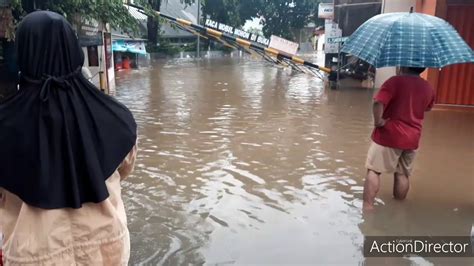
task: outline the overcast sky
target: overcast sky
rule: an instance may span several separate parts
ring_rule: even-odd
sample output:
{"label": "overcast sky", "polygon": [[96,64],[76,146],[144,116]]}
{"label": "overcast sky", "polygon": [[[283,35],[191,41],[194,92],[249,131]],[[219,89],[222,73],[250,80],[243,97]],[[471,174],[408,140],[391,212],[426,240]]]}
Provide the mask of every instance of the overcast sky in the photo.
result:
{"label": "overcast sky", "polygon": [[259,18],[254,18],[251,20],[247,20],[244,26],[243,25],[243,29],[247,31],[248,30],[251,28],[256,28],[260,30],[262,30],[262,26],[263,27],[260,23],[261,19]]}

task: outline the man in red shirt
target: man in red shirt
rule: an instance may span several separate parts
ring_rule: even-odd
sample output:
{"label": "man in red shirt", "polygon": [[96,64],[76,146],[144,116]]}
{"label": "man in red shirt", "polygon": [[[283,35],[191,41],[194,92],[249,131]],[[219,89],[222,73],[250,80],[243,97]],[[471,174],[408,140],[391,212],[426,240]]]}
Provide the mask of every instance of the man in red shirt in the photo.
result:
{"label": "man in red shirt", "polygon": [[380,186],[380,173],[394,173],[394,181],[393,194],[395,198],[401,200],[405,199],[409,189],[409,179],[413,166],[416,151],[420,141],[424,113],[431,110],[434,102],[434,92],[429,83],[419,76],[425,68],[403,68],[398,69],[398,75],[391,78],[384,83],[378,93],[374,98],[373,112],[375,128],[372,135],[372,143],[369,149],[366,164],[368,171],[364,186],[363,207],[366,211],[373,209],[374,201]]}

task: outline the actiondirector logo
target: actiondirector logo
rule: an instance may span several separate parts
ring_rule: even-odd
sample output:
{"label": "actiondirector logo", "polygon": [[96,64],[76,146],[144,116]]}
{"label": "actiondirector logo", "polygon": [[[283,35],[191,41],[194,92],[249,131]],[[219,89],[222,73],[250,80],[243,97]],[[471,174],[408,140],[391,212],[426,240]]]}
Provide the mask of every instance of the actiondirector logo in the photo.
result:
{"label": "actiondirector logo", "polygon": [[471,237],[447,236],[434,236],[430,237],[418,236],[366,236],[364,242],[364,257],[402,257],[412,255],[427,257],[474,257],[474,246]]}

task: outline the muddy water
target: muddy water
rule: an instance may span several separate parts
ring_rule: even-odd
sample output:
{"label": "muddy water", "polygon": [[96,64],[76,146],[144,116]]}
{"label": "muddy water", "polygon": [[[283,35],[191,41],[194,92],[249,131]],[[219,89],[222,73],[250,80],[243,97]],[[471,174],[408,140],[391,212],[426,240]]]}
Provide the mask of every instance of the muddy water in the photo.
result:
{"label": "muddy water", "polygon": [[452,260],[428,258],[394,259],[363,259],[362,250],[363,235],[469,235],[474,222],[474,112],[436,110],[428,114],[421,148],[418,155],[409,198],[403,203],[394,201],[391,196],[392,177],[383,175],[376,211],[368,216],[361,213],[364,165],[371,129],[370,105],[373,91],[348,87],[337,91],[325,90],[321,81],[308,75],[288,73],[258,62],[223,59],[197,61],[178,60],[157,63],[152,69],[119,73],[117,98],[133,110],[139,125],[140,152],[135,173],[125,182],[123,191],[128,211],[132,245],[131,264],[156,265],[206,264],[211,265],[242,264],[359,264],[378,265],[382,263],[408,265],[412,264],[455,263],[473,265],[473,259]]}

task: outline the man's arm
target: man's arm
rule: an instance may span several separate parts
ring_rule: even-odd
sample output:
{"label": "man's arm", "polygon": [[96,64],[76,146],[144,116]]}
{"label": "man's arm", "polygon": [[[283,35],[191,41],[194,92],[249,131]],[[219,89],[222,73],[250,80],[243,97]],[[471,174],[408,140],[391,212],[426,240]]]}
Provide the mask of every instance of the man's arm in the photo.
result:
{"label": "man's arm", "polygon": [[435,96],[433,94],[432,98],[425,111],[427,112],[431,111],[434,105],[435,100]]}
{"label": "man's arm", "polygon": [[379,102],[380,101],[375,100],[373,106],[373,110],[374,126],[377,127],[383,127],[385,124],[386,120],[383,119],[383,113],[384,107],[383,103]]}
{"label": "man's arm", "polygon": [[387,120],[383,119],[384,107],[389,105],[396,92],[395,90],[396,86],[396,79],[393,77],[383,83],[380,90],[374,98],[373,109],[374,127],[383,127],[385,124]]}

